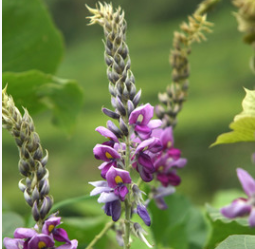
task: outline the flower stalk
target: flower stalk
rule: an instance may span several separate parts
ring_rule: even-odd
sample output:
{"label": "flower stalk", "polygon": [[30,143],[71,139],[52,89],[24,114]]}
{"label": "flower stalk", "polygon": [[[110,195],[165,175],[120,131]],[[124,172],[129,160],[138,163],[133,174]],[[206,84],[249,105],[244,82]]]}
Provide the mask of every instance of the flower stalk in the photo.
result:
{"label": "flower stalk", "polygon": [[39,231],[41,231],[43,223],[53,204],[53,200],[49,193],[50,188],[49,183],[49,173],[46,168],[46,164],[48,160],[48,152],[43,150],[41,145],[39,136],[35,131],[33,121],[26,108],[23,117],[15,105],[15,104],[11,96],[6,93],[7,87],[5,87],[2,92],[2,121],[3,127],[9,131],[14,138],[19,151],[20,160],[18,165],[19,171],[24,178],[19,183],[19,188],[24,193],[24,197],[27,203],[32,209],[32,215],[37,224]]}
{"label": "flower stalk", "polygon": [[219,0],[206,0],[200,4],[198,8],[193,15],[188,17],[188,23],[184,22],[180,26],[181,31],[175,31],[173,41],[173,48],[170,53],[169,61],[172,68],[172,83],[167,86],[166,92],[162,93],[159,93],[158,97],[159,99],[160,105],[157,106],[155,111],[157,116],[163,121],[163,127],[176,126],[177,122],[177,115],[181,110],[184,102],[186,101],[188,93],[189,81],[190,70],[189,61],[188,57],[191,52],[191,45],[195,42],[200,42],[206,39],[204,32],[208,33],[212,32],[210,28],[213,24],[206,21],[206,12],[212,8]]}

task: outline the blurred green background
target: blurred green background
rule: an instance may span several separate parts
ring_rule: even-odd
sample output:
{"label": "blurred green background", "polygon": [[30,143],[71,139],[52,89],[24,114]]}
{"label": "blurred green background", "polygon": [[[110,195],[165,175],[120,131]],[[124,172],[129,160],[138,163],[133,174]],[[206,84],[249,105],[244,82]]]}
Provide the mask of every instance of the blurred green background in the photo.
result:
{"label": "blurred green background", "polygon": [[[235,188],[241,189],[234,170],[238,167],[243,167],[255,176],[255,169],[251,162],[251,154],[254,150],[254,144],[244,143],[229,145],[223,145],[209,148],[219,134],[229,131],[228,126],[234,116],[242,110],[241,102],[245,95],[243,87],[254,89],[254,76],[249,67],[249,61],[252,54],[252,48],[242,42],[242,35],[238,32],[236,20],[232,13],[236,9],[228,2],[224,1],[218,4],[217,8],[208,15],[208,20],[214,23],[213,33],[208,35],[208,41],[193,46],[190,57],[191,69],[189,96],[179,117],[179,122],[175,130],[175,146],[181,149],[188,162],[187,166],[180,173],[183,182],[177,191],[187,196],[193,203],[200,205],[211,201],[214,193],[220,189]],[[92,189],[88,182],[101,179],[97,166],[101,163],[94,159],[92,150],[96,143],[100,143],[104,139],[94,130],[97,126],[106,124],[107,119],[101,112],[101,106],[110,107],[110,95],[108,91],[108,84],[103,56],[103,35],[102,28],[98,26],[87,26],[89,21],[84,18],[89,14],[84,4],[94,7],[96,1],[64,0],[45,0],[54,21],[63,34],[65,41],[66,54],[57,72],[58,77],[76,79],[84,90],[84,102],[83,109],[78,118],[73,134],[68,135],[51,124],[49,111],[33,117],[36,129],[40,136],[43,147],[49,151],[49,161],[47,165],[50,172],[51,193],[56,202],[69,198],[87,194]],[[179,30],[179,25],[188,15],[193,13],[199,1],[195,0],[153,0],[149,1],[143,0],[112,0],[113,6],[121,5],[125,11],[128,24],[127,42],[129,46],[132,63],[131,67],[136,79],[137,89],[142,88],[141,104],[149,102],[154,105],[158,103],[157,94],[164,91],[166,87],[171,81],[171,70],[168,60],[174,30]],[[3,179],[2,184],[3,208],[12,210],[21,214],[28,214],[30,210],[23,200],[23,196],[18,187],[18,182],[21,178],[18,172],[18,153],[13,138],[3,129],[3,140],[2,161]]]}

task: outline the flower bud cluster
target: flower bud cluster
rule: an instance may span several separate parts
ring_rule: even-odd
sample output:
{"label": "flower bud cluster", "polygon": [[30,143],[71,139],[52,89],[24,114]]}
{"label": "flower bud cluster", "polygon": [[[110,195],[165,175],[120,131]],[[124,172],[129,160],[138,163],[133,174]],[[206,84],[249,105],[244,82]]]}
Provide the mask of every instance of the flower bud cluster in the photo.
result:
{"label": "flower bud cluster", "polygon": [[[33,228],[17,228],[14,233],[14,238],[5,237],[3,243],[6,249],[33,249],[37,248],[40,249],[44,248],[59,249],[76,249],[78,245],[78,241],[74,239],[75,240],[69,240],[67,232],[63,229],[58,227],[61,223],[61,217],[52,216],[45,220],[41,232],[38,231],[38,227],[36,226]],[[55,241],[59,243],[60,241],[65,243],[59,246],[55,246]]]}
{"label": "flower bud cluster", "polygon": [[19,150],[19,156],[20,158],[18,166],[20,172],[24,178],[19,183],[20,190],[24,193],[24,197],[29,206],[31,207],[34,220],[39,223],[43,220],[49,212],[53,204],[52,197],[48,196],[50,188],[48,179],[49,173],[46,168],[46,164],[48,160],[48,152],[44,152],[41,145],[39,136],[35,131],[33,121],[26,109],[23,117],[15,105],[12,97],[8,96],[5,88],[2,92],[2,121],[3,127],[7,129],[12,135],[14,137]]}
{"label": "flower bud cluster", "polygon": [[[176,115],[181,111],[183,103],[187,97],[187,92],[189,84],[188,78],[190,73],[188,57],[191,51],[190,45],[194,42],[199,42],[207,39],[202,32],[212,32],[208,27],[212,25],[212,24],[206,21],[206,15],[201,16],[198,12],[189,17],[189,23],[182,23],[180,27],[182,32],[174,32],[173,47],[170,54],[170,64],[172,68],[172,84],[168,86],[165,93],[159,93],[158,97],[161,104],[156,107],[156,114],[163,122],[163,127],[175,126],[177,122]],[[203,6],[203,11],[205,8]]]}
{"label": "flower bud cluster", "polygon": [[239,31],[245,33],[244,41],[249,44],[254,44],[255,40],[255,2],[252,0],[233,0],[233,3],[239,10],[235,15],[239,25],[238,27]]}
{"label": "flower bud cluster", "polygon": [[121,118],[122,125],[120,128],[122,129],[122,133],[126,136],[127,131],[123,119],[129,115],[139,103],[141,94],[141,91],[136,92],[135,79],[131,69],[131,62],[128,47],[126,43],[126,33],[127,25],[124,17],[124,13],[119,7],[115,12],[111,4],[104,4],[99,3],[99,7],[95,9],[90,8],[87,6],[88,10],[95,16],[89,17],[91,21],[90,24],[98,23],[104,28],[105,42],[105,61],[107,65],[107,74],[109,81],[109,91],[111,95],[111,102],[115,110],[114,112],[104,108],[103,112],[110,117],[116,119]]}

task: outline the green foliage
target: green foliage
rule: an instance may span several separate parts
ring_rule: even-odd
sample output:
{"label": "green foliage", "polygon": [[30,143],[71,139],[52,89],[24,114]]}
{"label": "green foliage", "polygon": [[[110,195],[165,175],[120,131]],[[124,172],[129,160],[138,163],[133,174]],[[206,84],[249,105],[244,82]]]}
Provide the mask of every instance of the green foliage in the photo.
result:
{"label": "green foliage", "polygon": [[3,73],[2,79],[4,83],[8,83],[8,92],[14,99],[16,104],[19,108],[23,106],[32,114],[33,114],[46,109],[46,108],[51,110],[53,114],[53,121],[56,125],[69,132],[72,130],[76,117],[79,113],[82,102],[82,92],[75,81],[61,79],[51,75],[42,73],[42,72],[36,70],[26,71],[27,72],[17,73],[9,72]]}
{"label": "green foliage", "polygon": [[59,31],[54,26],[46,8],[41,0],[26,0],[28,1],[3,0],[2,6],[3,20],[2,18],[3,26],[3,48],[3,62],[2,66],[3,71],[21,72],[32,69],[37,69],[46,73],[54,73],[56,70],[63,56],[63,50],[64,50],[62,37]]}
{"label": "green foliage", "polygon": [[218,245],[215,249],[230,249],[228,248],[235,249],[241,249],[239,248],[246,249],[254,249],[255,247],[255,236],[247,235],[234,235],[230,236]]}
{"label": "green foliage", "polygon": [[2,237],[13,237],[14,230],[19,227],[24,227],[25,222],[23,218],[18,214],[14,212],[3,212],[2,217]]}
{"label": "green foliage", "polygon": [[160,248],[170,248],[168,247],[179,249],[197,249],[202,248],[205,243],[207,234],[207,227],[204,219],[199,209],[195,208],[185,197],[175,194],[165,198],[168,206],[168,210],[162,210],[158,209],[154,203],[150,203],[149,207],[152,217],[152,221],[151,230],[157,245]]}
{"label": "green foliage", "polygon": [[[229,236],[233,234],[248,234],[255,235],[255,233],[254,229],[253,229],[248,226],[248,222],[244,218],[240,218],[233,220],[227,219],[222,216],[219,211],[219,210],[215,209],[208,205],[206,207],[209,221],[211,226],[211,232],[209,240],[208,240],[205,248],[208,249],[214,249],[218,243],[219,243],[225,239]],[[240,247],[238,248],[242,248],[244,247]]]}
{"label": "green foliage", "polygon": [[8,93],[13,96],[15,102],[19,107],[23,106],[32,114],[49,108],[53,113],[53,122],[59,127],[70,133],[73,127],[77,115],[81,109],[83,96],[82,92],[76,81],[61,79],[49,74],[55,73],[63,56],[63,52],[64,48],[61,34],[55,27],[44,4],[39,0],[30,0],[25,3],[23,1],[5,0],[3,2],[3,86],[8,82]]}
{"label": "green foliage", "polygon": [[213,146],[219,144],[225,143],[246,142],[254,142],[255,140],[255,90],[249,90],[245,89],[246,93],[246,95],[242,103],[243,111],[239,114],[235,116],[234,120],[235,121],[230,124],[230,128],[234,131],[219,135],[216,141],[216,142],[211,145]]}

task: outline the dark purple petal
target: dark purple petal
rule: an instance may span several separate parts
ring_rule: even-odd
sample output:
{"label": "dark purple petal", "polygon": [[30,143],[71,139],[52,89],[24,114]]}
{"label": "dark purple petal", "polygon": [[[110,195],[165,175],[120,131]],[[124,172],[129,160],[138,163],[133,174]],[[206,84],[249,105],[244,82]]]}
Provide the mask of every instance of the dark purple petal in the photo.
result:
{"label": "dark purple petal", "polygon": [[45,220],[44,224],[42,228],[42,233],[49,235],[55,228],[57,226],[61,223],[61,217],[50,217],[49,219]]}
{"label": "dark purple petal", "polygon": [[78,246],[78,241],[74,239],[75,240],[71,240],[70,242],[60,246],[55,249],[76,249]]}
{"label": "dark purple petal", "polygon": [[250,175],[248,172],[240,168],[238,168],[237,171],[237,175],[245,193],[250,197],[254,196],[255,192],[255,181]]}
{"label": "dark purple petal", "polygon": [[94,147],[93,152],[94,154],[96,159],[102,160],[104,161],[108,161],[108,162],[121,157],[118,152],[111,147],[104,145],[98,144]]}
{"label": "dark purple petal", "polygon": [[50,248],[54,246],[54,243],[55,245],[53,238],[48,235],[42,234],[38,234],[34,236],[33,236],[28,243],[28,248],[26,249],[33,249]]}
{"label": "dark purple petal", "polygon": [[151,156],[146,155],[148,154],[142,153],[138,156],[138,163],[143,166],[146,170],[146,172],[150,173],[154,173],[155,171],[155,169],[152,161],[150,157]]}
{"label": "dark purple petal", "polygon": [[58,228],[54,230],[53,235],[54,239],[60,242],[70,242],[70,240],[69,240],[67,232],[63,229],[62,228]]}
{"label": "dark purple petal", "polygon": [[151,152],[155,153],[160,151],[162,148],[162,146],[160,140],[157,138],[153,138],[155,137],[151,138],[150,138],[140,143],[136,149],[135,153],[137,153],[148,150]]}
{"label": "dark purple petal", "polygon": [[179,159],[181,155],[181,151],[179,149],[173,148],[171,148],[167,150],[167,152],[168,156],[174,159],[175,160]]}
{"label": "dark purple petal", "polygon": [[255,208],[253,207],[250,213],[248,221],[250,226],[251,227],[255,227]]}
{"label": "dark purple petal", "polygon": [[115,161],[110,161],[112,162],[105,162],[101,164],[101,165],[97,168],[101,170],[101,174],[102,178],[106,179],[106,175],[111,166],[117,167],[115,166],[117,165]]}
{"label": "dark purple petal", "polygon": [[106,215],[111,216],[113,221],[115,221],[115,222],[119,220],[121,213],[121,202],[118,200],[115,201],[106,203],[104,207],[104,208]]}
{"label": "dark purple petal", "polygon": [[14,238],[25,239],[30,238],[37,234],[35,230],[34,229],[24,228],[17,228],[14,232]]}
{"label": "dark purple petal", "polygon": [[236,199],[238,200],[234,200],[231,204],[227,206],[222,208],[221,211],[222,215],[223,215],[228,218],[234,218],[242,216],[247,215],[251,212],[252,206],[246,202],[241,199]]}
{"label": "dark purple petal", "polygon": [[23,248],[24,242],[22,239],[15,239],[6,237],[5,239],[4,237],[3,243],[6,249],[18,249]]}
{"label": "dark purple petal", "polygon": [[170,183],[170,185],[175,186],[179,185],[181,182],[181,178],[179,176],[172,172],[170,172],[166,174],[160,173],[157,175],[157,179],[161,182],[164,187],[167,187]]}
{"label": "dark purple petal", "polygon": [[153,175],[150,173],[146,172],[143,166],[139,165],[138,164],[137,170],[139,173],[143,181],[148,182],[152,181],[153,179]]}
{"label": "dark purple petal", "polygon": [[101,203],[105,203],[112,202],[119,199],[119,197],[112,192],[108,193],[105,192],[101,193],[101,194],[99,198],[98,197],[98,202]]}
{"label": "dark purple petal", "polygon": [[101,134],[103,136],[109,139],[115,141],[113,142],[118,142],[118,138],[117,137],[113,132],[106,128],[102,126],[100,126],[95,129],[95,130]]}
{"label": "dark purple petal", "polygon": [[122,186],[119,186],[116,188],[114,190],[115,195],[118,195],[120,197],[121,201],[124,201],[125,200],[125,196],[127,195],[129,191],[127,187],[124,185],[120,185]]}
{"label": "dark purple petal", "polygon": [[106,175],[106,179],[108,183],[109,187],[114,188],[119,184],[126,183],[131,183],[132,180],[131,179],[130,175],[128,171],[116,168],[112,166],[111,167],[108,171]]}
{"label": "dark purple petal", "polygon": [[151,220],[148,212],[145,206],[143,205],[137,205],[137,213],[142,219],[147,226],[150,226],[151,222]]}
{"label": "dark purple petal", "polygon": [[141,106],[135,109],[130,115],[129,120],[129,124],[136,124],[147,125],[153,116],[154,112],[154,107],[152,107],[148,102],[148,104]]}

